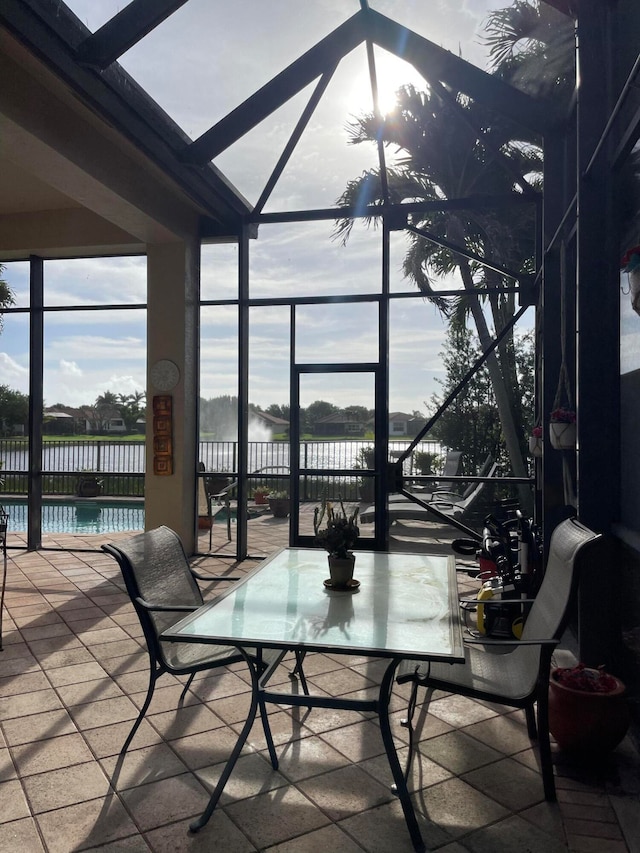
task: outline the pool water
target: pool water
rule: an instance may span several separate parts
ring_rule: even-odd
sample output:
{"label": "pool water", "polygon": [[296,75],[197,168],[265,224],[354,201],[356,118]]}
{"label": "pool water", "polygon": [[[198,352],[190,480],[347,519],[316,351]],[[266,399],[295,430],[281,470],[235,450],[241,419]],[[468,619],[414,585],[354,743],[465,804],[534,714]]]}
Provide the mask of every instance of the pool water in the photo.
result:
{"label": "pool water", "polygon": [[[93,534],[135,531],[144,531],[145,514],[143,502],[112,501],[106,500],[84,500],[65,501],[44,501],[42,509],[42,533]],[[27,532],[27,507],[25,501],[5,500],[3,505],[9,516],[8,525],[8,532]],[[214,524],[226,523],[226,507],[214,517]],[[236,524],[236,509],[231,508],[231,523]],[[250,512],[248,517],[255,517],[258,513]]]}
{"label": "pool water", "polygon": [[[142,502],[90,501],[75,500],[67,502],[43,502],[42,513],[42,533],[96,534],[117,532],[140,531],[144,529],[144,506]],[[5,500],[4,507],[9,516],[8,523],[8,532],[27,532],[27,509],[26,502]]]}

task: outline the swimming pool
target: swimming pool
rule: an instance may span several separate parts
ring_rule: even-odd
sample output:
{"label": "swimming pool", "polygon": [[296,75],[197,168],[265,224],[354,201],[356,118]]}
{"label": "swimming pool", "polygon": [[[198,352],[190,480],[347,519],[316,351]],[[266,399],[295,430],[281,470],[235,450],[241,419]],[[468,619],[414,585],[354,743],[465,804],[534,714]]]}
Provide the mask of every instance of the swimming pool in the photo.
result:
{"label": "swimming pool", "polygon": [[[143,530],[145,515],[143,502],[111,501],[105,499],[98,501],[71,500],[67,501],[43,501],[42,512],[42,533],[94,534]],[[6,499],[2,501],[5,509],[9,516],[8,532],[27,532],[27,510],[26,501]]]}

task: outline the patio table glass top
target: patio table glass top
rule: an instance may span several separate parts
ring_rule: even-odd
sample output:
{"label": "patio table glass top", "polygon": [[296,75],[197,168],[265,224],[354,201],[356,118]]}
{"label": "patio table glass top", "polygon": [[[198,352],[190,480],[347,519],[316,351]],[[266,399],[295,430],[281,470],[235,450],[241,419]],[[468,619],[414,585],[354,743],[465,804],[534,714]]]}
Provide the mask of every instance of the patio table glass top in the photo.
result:
{"label": "patio table glass top", "polygon": [[361,584],[356,591],[327,590],[323,583],[329,576],[326,552],[319,549],[285,548],[276,553],[218,598],[181,620],[163,635],[165,639],[222,643],[230,645],[325,651],[348,651],[382,657],[406,657],[452,661],[464,659],[459,619],[454,559],[437,555],[357,551],[354,576]]}

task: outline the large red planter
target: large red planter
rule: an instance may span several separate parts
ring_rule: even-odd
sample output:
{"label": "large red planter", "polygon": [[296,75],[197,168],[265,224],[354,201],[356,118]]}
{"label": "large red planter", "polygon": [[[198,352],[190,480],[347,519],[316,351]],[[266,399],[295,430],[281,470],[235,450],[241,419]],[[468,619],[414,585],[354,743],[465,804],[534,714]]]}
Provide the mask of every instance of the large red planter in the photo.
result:
{"label": "large red planter", "polygon": [[549,729],[560,748],[567,752],[581,753],[581,757],[587,758],[591,755],[601,755],[615,748],[624,737],[629,727],[630,719],[628,706],[625,696],[625,685],[615,677],[616,686],[612,692],[600,693],[574,689],[558,682],[555,677],[556,670],[552,670],[549,687]]}

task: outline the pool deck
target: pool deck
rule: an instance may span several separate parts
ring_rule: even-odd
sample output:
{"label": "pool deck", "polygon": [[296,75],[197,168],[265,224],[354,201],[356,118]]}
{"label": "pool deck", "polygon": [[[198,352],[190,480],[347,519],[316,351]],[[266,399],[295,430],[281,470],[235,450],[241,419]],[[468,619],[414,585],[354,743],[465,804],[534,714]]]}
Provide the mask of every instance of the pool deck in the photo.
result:
{"label": "pool deck", "polygon": [[[260,724],[255,725],[221,802],[208,825],[197,836],[188,833],[188,821],[199,814],[241,727],[249,700],[248,674],[241,665],[195,680],[182,708],[177,707],[181,683],[170,675],[162,677],[148,713],[129,750],[118,779],[113,776],[117,754],[146,693],[148,662],[137,618],[126,595],[116,562],[98,550],[101,543],[126,538],[129,534],[46,537],[48,546],[71,550],[27,552],[12,533],[4,626],[4,647],[0,659],[0,853],[69,853],[84,850],[125,853],[181,851],[239,853],[409,853],[412,849],[399,804],[389,790],[389,775],[377,722],[369,714],[274,707],[269,713],[281,761],[279,771],[271,770]],[[530,745],[522,712],[444,694],[433,694],[428,710],[418,709],[417,754],[411,785],[419,822],[428,847],[446,853],[491,853],[495,850],[535,853],[637,853],[640,836],[640,780],[638,754],[629,736],[602,764],[579,764],[553,749],[559,802],[544,802],[535,750]],[[304,665],[313,690],[344,696],[365,695],[379,679],[380,663],[373,659],[315,654]],[[223,524],[214,530],[215,555],[201,555],[194,560],[202,572],[239,574],[255,566],[255,559],[234,565]],[[251,548],[266,554],[287,543],[288,522],[263,515],[249,522]],[[442,531],[417,524],[393,527],[392,546],[405,550],[431,550],[444,542]],[[403,756],[408,736],[399,722],[406,712],[407,688],[393,689],[393,731]],[[460,592],[475,590],[478,583],[461,574]],[[202,533],[201,545],[208,547],[208,532]],[[281,677],[288,681],[288,662]]]}

